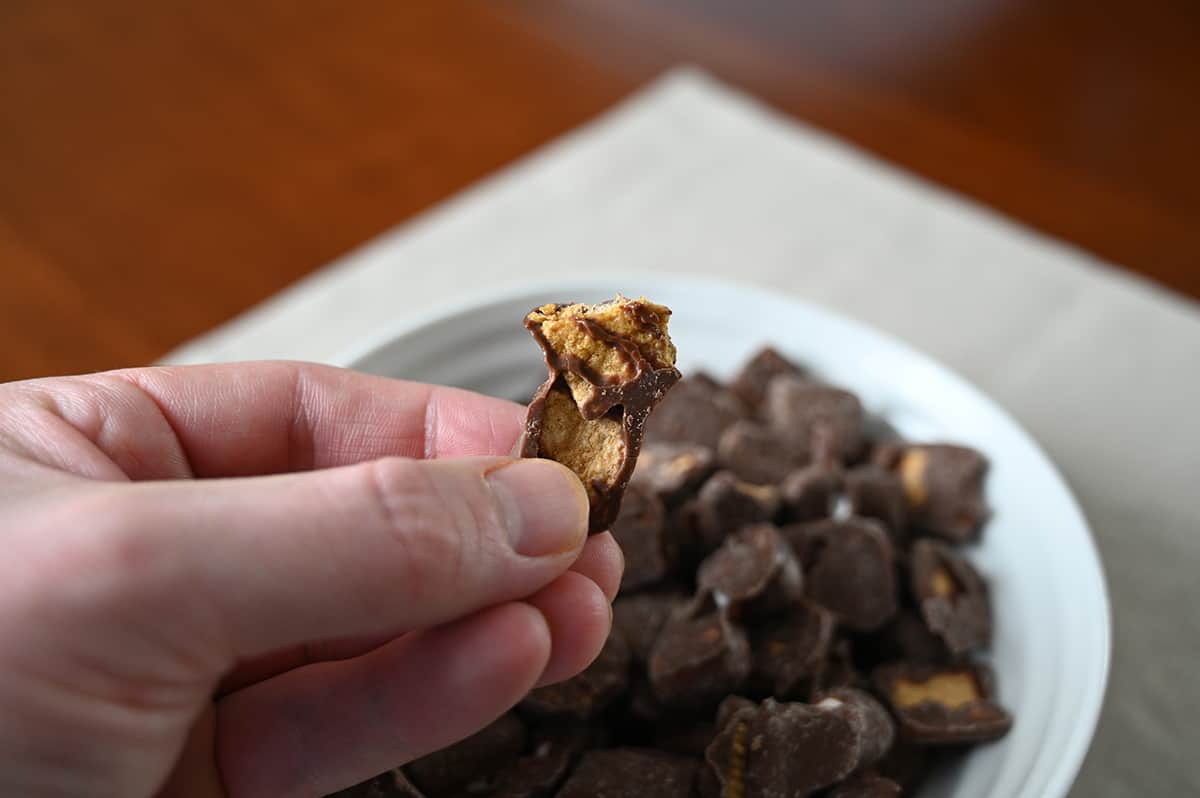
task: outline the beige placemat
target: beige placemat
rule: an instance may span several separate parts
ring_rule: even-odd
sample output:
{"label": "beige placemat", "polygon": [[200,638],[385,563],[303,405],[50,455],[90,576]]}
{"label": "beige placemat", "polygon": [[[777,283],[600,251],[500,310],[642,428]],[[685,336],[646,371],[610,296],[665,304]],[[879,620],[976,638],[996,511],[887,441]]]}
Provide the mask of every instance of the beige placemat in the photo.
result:
{"label": "beige placemat", "polygon": [[257,309],[170,354],[168,363],[283,357],[330,361],[402,315],[491,284],[610,268],[683,271],[745,279],[818,302],[894,333],[948,363],[1006,406],[1044,445],[1072,483],[1096,532],[1111,589],[1116,626],[1113,676],[1099,731],[1073,794],[1079,796],[1200,796],[1200,679],[1200,313],[1194,305],[886,166],[818,132],[781,117],[694,70],[672,72],[611,112],[297,284]]}

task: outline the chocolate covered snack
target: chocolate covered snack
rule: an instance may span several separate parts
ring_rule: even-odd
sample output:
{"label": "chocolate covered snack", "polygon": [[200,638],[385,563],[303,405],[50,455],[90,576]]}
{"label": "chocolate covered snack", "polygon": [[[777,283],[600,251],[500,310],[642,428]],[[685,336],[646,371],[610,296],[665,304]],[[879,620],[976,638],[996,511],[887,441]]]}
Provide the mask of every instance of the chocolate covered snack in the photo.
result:
{"label": "chocolate covered snack", "polygon": [[[337,798],[882,798],[919,794],[923,780],[973,746],[1004,736],[1013,721],[996,694],[991,671],[976,659],[991,646],[993,621],[986,573],[979,571],[966,544],[988,532],[983,453],[957,444],[928,444],[901,439],[856,398],[770,349],[753,358],[730,385],[696,372],[676,385],[645,426],[645,445],[611,530],[627,561],[609,638],[595,661],[571,679],[534,689],[510,712],[471,737],[342,792]],[[544,338],[551,373],[530,424],[543,455],[569,448],[572,468],[594,470],[600,485],[584,480],[597,500],[612,501],[619,469],[630,468],[622,384],[666,386],[674,370],[656,377],[654,364],[668,361],[664,311],[622,311],[620,300],[593,308],[549,306],[530,315],[535,334]],[[584,348],[629,339],[620,357]],[[557,438],[549,426],[570,422],[579,435]],[[664,337],[634,332],[643,315]]]}
{"label": "chocolate covered snack", "polygon": [[617,518],[623,493],[634,470],[648,415],[681,376],[675,366],[676,351],[666,331],[671,310],[643,299],[633,300],[618,295],[614,300],[598,304],[548,304],[532,310],[523,322],[543,350],[549,375],[530,403],[520,448],[522,457],[543,457],[562,463],[580,476],[590,501],[589,533],[607,530]]}

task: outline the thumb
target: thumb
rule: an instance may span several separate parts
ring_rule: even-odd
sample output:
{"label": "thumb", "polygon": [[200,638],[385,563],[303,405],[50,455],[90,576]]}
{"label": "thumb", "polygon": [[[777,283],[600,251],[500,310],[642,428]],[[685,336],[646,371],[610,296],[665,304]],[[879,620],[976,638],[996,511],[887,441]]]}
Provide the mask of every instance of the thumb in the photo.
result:
{"label": "thumb", "polygon": [[223,480],[140,483],[112,487],[112,542],[123,589],[144,606],[170,607],[205,627],[195,640],[217,641],[230,662],[302,642],[340,637],[402,632],[436,626],[483,608],[532,594],[565,571],[576,558],[586,537],[587,499],[579,480],[567,469],[549,460],[493,458],[422,460],[387,458],[351,466],[301,474]]}

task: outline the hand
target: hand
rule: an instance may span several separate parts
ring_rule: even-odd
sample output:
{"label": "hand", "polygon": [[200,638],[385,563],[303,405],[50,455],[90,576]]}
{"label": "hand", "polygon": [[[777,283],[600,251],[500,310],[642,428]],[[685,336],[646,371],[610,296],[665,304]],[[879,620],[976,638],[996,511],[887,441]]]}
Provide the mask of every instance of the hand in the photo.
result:
{"label": "hand", "polygon": [[586,537],[587,497],[575,476],[554,462],[508,458],[520,429],[521,407],[466,392],[381,379],[320,366],[272,362],[187,368],[155,368],[0,385],[0,794],[94,796],[319,796],[456,741],[496,718],[532,687],[571,677],[594,658],[607,634],[621,567],[620,552],[608,534]]}

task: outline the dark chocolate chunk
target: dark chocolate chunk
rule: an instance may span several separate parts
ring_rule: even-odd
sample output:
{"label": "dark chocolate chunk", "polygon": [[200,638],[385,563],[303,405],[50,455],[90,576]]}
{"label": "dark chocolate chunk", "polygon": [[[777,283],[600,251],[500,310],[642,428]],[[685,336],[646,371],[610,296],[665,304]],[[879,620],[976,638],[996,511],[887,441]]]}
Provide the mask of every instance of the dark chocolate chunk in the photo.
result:
{"label": "dark chocolate chunk", "polygon": [[758,624],[750,630],[753,666],[751,683],[780,699],[808,700],[824,668],[829,654],[836,623],[832,613],[815,603],[802,601],[783,613]]}
{"label": "dark chocolate chunk", "polygon": [[933,762],[933,754],[937,749],[908,742],[898,738],[890,750],[876,765],[874,769],[882,776],[898,784],[905,793],[909,793],[917,789],[929,773]]}
{"label": "dark chocolate chunk", "polygon": [[911,521],[920,529],[953,542],[965,542],[977,538],[981,525],[989,515],[983,496],[983,481],[987,468],[987,461],[980,453],[967,447],[945,444],[907,446],[895,467],[906,492]]}
{"label": "dark chocolate chunk", "polygon": [[983,579],[967,560],[944,544],[928,539],[921,539],[913,545],[910,556],[910,582],[913,595],[928,629],[942,640],[953,654],[960,655],[972,649],[988,645],[991,638],[991,611],[987,586]]}
{"label": "dark chocolate chunk", "polygon": [[685,495],[695,490],[714,470],[716,461],[713,450],[702,445],[684,442],[658,443],[647,441],[641,450],[633,476],[633,483],[644,485],[655,493],[666,503],[674,504]]}
{"label": "dark chocolate chunk", "polygon": [[724,430],[718,442],[717,459],[721,466],[735,473],[741,480],[756,484],[773,484],[782,481],[788,474],[809,461],[809,452],[805,450],[796,450],[782,442],[778,433],[756,422],[748,420],[738,420]]}
{"label": "dark chocolate chunk", "polygon": [[594,717],[625,693],[630,681],[631,652],[620,631],[612,630],[599,655],[584,671],[566,681],[534,689],[520,704],[521,709],[538,717],[589,719]]}
{"label": "dark chocolate chunk", "polygon": [[950,652],[942,640],[930,631],[921,617],[913,610],[902,607],[889,622],[856,647],[856,659],[870,668],[888,661],[898,660],[945,665],[951,658]]}
{"label": "dark chocolate chunk", "polygon": [[549,798],[566,778],[571,768],[589,746],[595,742],[595,736],[589,728],[577,725],[553,725],[538,729],[533,735],[530,751],[502,769],[495,779],[496,784],[493,790],[487,794],[487,798]]}
{"label": "dark chocolate chunk", "polygon": [[824,692],[814,705],[846,716],[854,730],[859,743],[858,763],[856,769],[872,765],[884,756],[895,740],[895,725],[886,708],[867,692],[851,687],[838,687]]}
{"label": "dark chocolate chunk", "polygon": [[627,711],[630,717],[639,722],[651,724],[656,726],[674,714],[678,714],[676,709],[665,706],[659,699],[646,672],[640,669],[636,671],[629,691]]}
{"label": "dark chocolate chunk", "polygon": [[665,704],[686,707],[712,705],[729,694],[737,692],[747,680],[751,666],[749,646],[744,634],[721,614],[714,612],[694,618],[676,617],[668,621],[655,644],[649,661],[648,674],[656,696]]}
{"label": "dark chocolate chunk", "polygon": [[396,768],[359,784],[330,795],[325,798],[427,798],[424,794],[412,783],[400,768]]}
{"label": "dark chocolate chunk", "polygon": [[797,452],[809,453],[815,460],[826,454],[824,450],[843,460],[854,457],[862,447],[863,409],[857,397],[852,393],[810,381],[787,376],[773,378],[768,386],[764,409],[765,416],[772,428],[778,431],[784,442]]}
{"label": "dark chocolate chunk", "polygon": [[871,518],[880,521],[896,543],[902,545],[906,539],[906,498],[904,488],[899,478],[892,471],[873,465],[867,465],[848,470],[845,475],[845,491],[854,515]]}
{"label": "dark chocolate chunk", "polygon": [[620,512],[610,531],[624,553],[625,566],[620,585],[621,591],[634,591],[660,582],[672,572],[678,553],[677,546],[667,533],[665,508],[657,496],[645,487],[633,482],[626,490]]}
{"label": "dark chocolate chunk", "polygon": [[738,480],[730,471],[719,471],[704,483],[696,498],[684,506],[680,520],[685,541],[692,553],[703,557],[718,547],[726,536],[735,532],[744,526],[773,520],[780,510],[779,488],[771,485],[755,485]]}
{"label": "dark chocolate chunk", "polygon": [[865,685],[867,681],[858,669],[853,653],[853,645],[847,637],[835,635],[829,650],[829,654],[817,677],[813,690],[818,693],[841,687],[860,687]]}
{"label": "dark chocolate chunk", "polygon": [[700,763],[694,759],[652,750],[628,748],[589,751],[558,794],[559,798],[691,798]]}
{"label": "dark chocolate chunk", "polygon": [[750,408],[758,408],[764,400],[768,385],[774,377],[785,375],[803,378],[805,374],[800,367],[770,347],[765,347],[748,360],[730,385],[730,390],[745,402]]}
{"label": "dark chocolate chunk", "polygon": [[[413,783],[430,798],[439,798],[462,795],[470,789],[477,792],[485,789],[487,780],[503,765],[520,754],[525,744],[526,734],[524,725],[514,713],[509,712],[475,734],[455,744],[410,762],[404,769]],[[472,787],[472,782],[481,782]]]}
{"label": "dark chocolate chunk", "polygon": [[717,606],[729,613],[731,618],[740,619],[785,608],[799,600],[802,586],[802,572],[793,551],[776,527],[770,524],[756,524],[745,528],[730,537],[700,565],[697,575],[698,594],[711,596]]}
{"label": "dark chocolate chunk", "polygon": [[836,787],[829,793],[827,798],[897,798],[903,794],[900,785],[893,781],[878,775],[858,774],[851,777]]}
{"label": "dark chocolate chunk", "polygon": [[723,729],[733,715],[739,711],[745,709],[753,709],[757,707],[759,703],[738,695],[730,695],[719,703],[716,711],[715,720],[715,730]]}
{"label": "dark chocolate chunk", "polygon": [[746,415],[746,409],[737,398],[712,381],[690,377],[679,382],[657,409],[646,425],[645,433],[647,442],[680,442],[702,445],[715,452],[721,434],[730,424]]}
{"label": "dark chocolate chunk", "polygon": [[622,635],[629,645],[633,659],[636,663],[645,664],[649,659],[651,650],[662,628],[673,612],[679,609],[687,602],[682,594],[671,592],[648,592],[629,596],[619,596],[613,604],[613,628]]}
{"label": "dark chocolate chunk", "polygon": [[739,710],[728,719],[706,752],[706,759],[723,787],[725,795],[762,796],[766,798],[802,798],[840,781],[864,763],[864,738],[867,728],[861,712],[840,700],[830,698],[825,704],[781,703],[768,699],[757,707]]}
{"label": "dark chocolate chunk", "polygon": [[889,470],[894,470],[904,453],[907,444],[899,438],[891,438],[877,441],[870,448],[868,459],[869,464]]}
{"label": "dark chocolate chunk", "polygon": [[670,309],[642,300],[637,301],[618,296],[614,301],[595,305],[545,305],[528,313],[524,323],[544,351],[549,377],[530,403],[519,451],[523,457],[547,457],[568,466],[581,478],[590,500],[589,532],[607,530],[618,515],[622,496],[635,467],[647,417],[681,376],[674,366],[676,352],[666,332]]}
{"label": "dark chocolate chunk", "polygon": [[842,485],[842,473],[835,465],[825,461],[816,461],[789,474],[781,485],[781,495],[784,505],[784,515],[787,520],[793,522],[813,521],[828,518],[832,515],[837,497]]}
{"label": "dark chocolate chunk", "polygon": [[982,665],[941,666],[901,662],[886,664],[876,669],[872,676],[877,692],[886,700],[898,722],[901,737],[912,742],[927,744],[957,744],[991,740],[1003,736],[1011,726],[1011,716],[992,700],[992,677],[989,669]]}
{"label": "dark chocolate chunk", "polygon": [[892,543],[878,521],[853,518],[845,521],[826,520],[786,527],[784,532],[799,556],[805,574],[806,596],[834,612],[846,626],[859,631],[871,631],[886,622],[897,610],[897,594]]}
{"label": "dark chocolate chunk", "polygon": [[701,767],[698,772],[695,790],[698,798],[727,798],[722,787],[721,783],[711,767]]}

